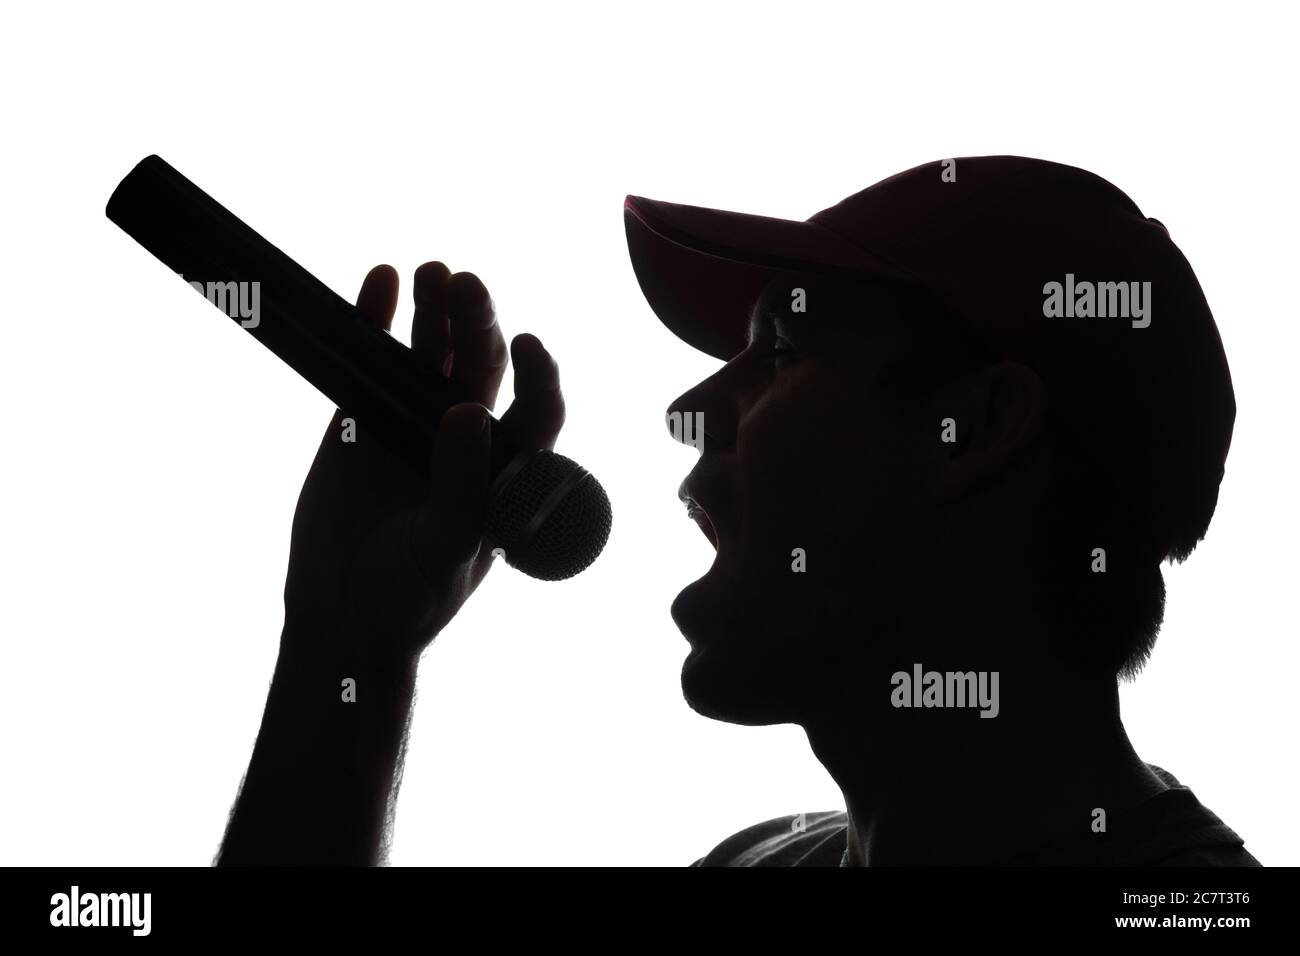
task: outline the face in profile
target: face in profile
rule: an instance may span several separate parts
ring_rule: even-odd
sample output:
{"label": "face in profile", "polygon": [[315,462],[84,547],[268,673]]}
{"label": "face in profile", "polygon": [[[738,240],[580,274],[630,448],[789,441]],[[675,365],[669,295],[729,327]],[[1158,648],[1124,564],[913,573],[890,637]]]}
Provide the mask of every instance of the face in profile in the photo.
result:
{"label": "face in profile", "polygon": [[913,596],[922,556],[919,532],[930,518],[924,478],[925,454],[918,438],[919,410],[893,388],[887,370],[907,346],[903,323],[891,300],[874,287],[783,275],[772,280],[754,304],[748,346],[721,369],[672,402],[668,412],[701,413],[705,436],[701,456],[680,490],[717,553],[709,572],[678,593],[670,612],[691,647],[681,677],[688,704],[706,716],[746,724],[802,722],[861,694],[868,683],[887,687],[888,677],[872,678],[897,656],[887,648],[892,626]]}

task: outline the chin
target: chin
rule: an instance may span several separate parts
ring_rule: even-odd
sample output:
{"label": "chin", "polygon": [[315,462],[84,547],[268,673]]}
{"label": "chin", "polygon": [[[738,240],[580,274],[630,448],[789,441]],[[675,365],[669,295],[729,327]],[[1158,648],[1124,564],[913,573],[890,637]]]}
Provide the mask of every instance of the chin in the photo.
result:
{"label": "chin", "polygon": [[691,647],[681,670],[681,688],[688,705],[700,715],[734,724],[763,725],[798,722],[805,709],[797,705],[809,683],[807,647],[799,647],[805,629],[784,617],[789,605],[769,606],[771,596],[781,590],[718,558],[705,575],[690,583],[676,596],[671,607],[672,619]]}
{"label": "chin", "polygon": [[802,711],[797,705],[797,684],[792,682],[789,670],[746,654],[746,633],[717,636],[694,645],[684,661],[681,673],[681,689],[687,704],[697,713],[708,718],[740,725],[756,726],[798,722]]}

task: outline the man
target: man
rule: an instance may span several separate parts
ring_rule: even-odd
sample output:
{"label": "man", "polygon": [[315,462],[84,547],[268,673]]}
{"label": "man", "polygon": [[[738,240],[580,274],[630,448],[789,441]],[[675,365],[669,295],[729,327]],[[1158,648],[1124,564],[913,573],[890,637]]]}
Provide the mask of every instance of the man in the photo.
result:
{"label": "man", "polygon": [[[1116,678],[1135,674],[1151,651],[1164,609],[1160,561],[1185,558],[1204,535],[1215,505],[1236,412],[1218,332],[1192,271],[1163,228],[1112,185],[1080,169],[1016,157],[980,157],[923,165],[874,185],[801,223],[627,197],[625,220],[634,269],[650,305],[672,332],[726,364],[669,406],[674,434],[702,451],[680,494],[718,554],[709,572],[677,595],[671,614],[691,646],[681,674],[685,699],[702,715],[743,724],[797,723],[843,792],[847,811],[782,817],[736,833],[696,865],[1066,864],[1258,865],[1236,836],[1171,775],[1136,755],[1120,721]],[[429,488],[379,449],[344,445],[328,430],[295,515],[281,652],[257,745],[220,856],[220,863],[380,861],[420,651],[471,594],[492,558],[481,533],[487,446],[479,406],[456,406],[442,422]],[[481,281],[430,262],[416,272],[412,348],[492,408],[506,365],[505,345]],[[556,365],[534,336],[514,339],[516,402],[504,416],[538,447],[552,447],[565,417]],[[377,266],[357,302],[372,321],[387,328],[396,304],[396,273]],[[369,686],[371,703],[356,714],[337,703],[340,674]]]}

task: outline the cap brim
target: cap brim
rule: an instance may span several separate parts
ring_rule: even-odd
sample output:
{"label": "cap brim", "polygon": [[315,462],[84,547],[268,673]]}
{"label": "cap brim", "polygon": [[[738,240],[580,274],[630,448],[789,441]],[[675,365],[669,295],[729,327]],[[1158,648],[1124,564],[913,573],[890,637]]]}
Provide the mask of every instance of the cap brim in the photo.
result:
{"label": "cap brim", "polygon": [[816,222],[788,220],[665,202],[628,194],[624,202],[624,216],[629,252],[639,285],[650,306],[667,328],[688,344],[714,357],[728,361],[745,348],[750,308],[766,284],[779,273],[892,275],[893,271],[885,261],[877,259]]}

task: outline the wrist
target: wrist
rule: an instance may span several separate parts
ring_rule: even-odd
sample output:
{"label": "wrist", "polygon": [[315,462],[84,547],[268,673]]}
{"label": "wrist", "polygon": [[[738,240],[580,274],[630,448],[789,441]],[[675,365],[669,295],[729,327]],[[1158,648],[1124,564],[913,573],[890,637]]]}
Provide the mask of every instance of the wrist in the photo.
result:
{"label": "wrist", "polygon": [[381,679],[389,683],[413,682],[420,654],[404,650],[394,643],[366,635],[360,639],[341,623],[341,617],[296,611],[287,608],[280,641],[277,674],[281,672],[316,676],[325,672]]}

